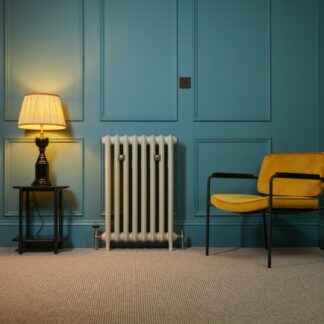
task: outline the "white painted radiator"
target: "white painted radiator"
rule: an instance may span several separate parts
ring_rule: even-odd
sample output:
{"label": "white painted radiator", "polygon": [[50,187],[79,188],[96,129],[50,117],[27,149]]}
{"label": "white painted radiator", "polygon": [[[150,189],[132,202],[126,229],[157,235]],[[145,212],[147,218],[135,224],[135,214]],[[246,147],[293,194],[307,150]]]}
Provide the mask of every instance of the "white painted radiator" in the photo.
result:
{"label": "white painted radiator", "polygon": [[123,242],[159,242],[168,241],[169,250],[173,250],[173,241],[179,237],[173,231],[174,187],[174,145],[177,140],[172,136],[125,136],[106,136],[101,139],[105,149],[105,231],[100,237],[106,241],[106,249],[110,250],[110,241]]}

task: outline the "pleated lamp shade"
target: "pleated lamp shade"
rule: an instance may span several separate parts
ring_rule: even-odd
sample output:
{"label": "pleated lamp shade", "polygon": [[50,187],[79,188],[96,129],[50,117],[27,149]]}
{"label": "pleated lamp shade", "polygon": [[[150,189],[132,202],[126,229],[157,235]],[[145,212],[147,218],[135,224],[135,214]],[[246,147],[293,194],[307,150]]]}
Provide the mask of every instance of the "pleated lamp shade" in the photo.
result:
{"label": "pleated lamp shade", "polygon": [[18,123],[18,127],[23,129],[34,130],[61,130],[66,128],[66,125],[63,112],[61,101],[59,96],[51,94],[33,93],[31,94],[26,94],[23,101],[19,117]]}

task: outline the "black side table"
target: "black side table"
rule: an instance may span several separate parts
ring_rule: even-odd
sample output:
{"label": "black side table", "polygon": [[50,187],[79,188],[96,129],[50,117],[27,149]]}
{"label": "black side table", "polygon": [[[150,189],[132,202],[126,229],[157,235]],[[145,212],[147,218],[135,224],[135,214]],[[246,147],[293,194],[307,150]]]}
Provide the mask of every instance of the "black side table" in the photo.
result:
{"label": "black side table", "polygon": [[[48,243],[53,243],[54,253],[57,254],[59,246],[63,240],[63,215],[62,194],[63,190],[70,186],[13,186],[14,189],[19,189],[19,234],[18,238],[19,246],[18,248],[19,254],[22,254],[23,248],[24,243],[31,243],[35,242]],[[30,192],[53,192],[54,205],[53,203],[54,230],[53,237],[46,238],[32,237],[30,234]],[[25,236],[23,236],[23,226],[24,192],[26,197],[25,202],[25,215],[26,221],[25,232]]]}

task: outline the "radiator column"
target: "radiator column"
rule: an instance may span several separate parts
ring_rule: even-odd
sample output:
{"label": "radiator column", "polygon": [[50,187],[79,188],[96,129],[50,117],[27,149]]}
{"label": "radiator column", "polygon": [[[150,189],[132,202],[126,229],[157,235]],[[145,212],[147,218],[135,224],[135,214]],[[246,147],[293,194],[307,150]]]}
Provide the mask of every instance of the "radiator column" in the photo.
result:
{"label": "radiator column", "polygon": [[104,137],[103,141],[105,145],[105,232],[106,246],[106,250],[110,250],[110,244],[111,236],[110,238],[111,230],[111,212],[112,208],[111,204],[112,182],[112,169],[111,158],[112,160],[111,153],[111,142],[109,137]]}
{"label": "radiator column", "polygon": [[[129,191],[127,190],[123,190],[123,239],[126,243],[129,239]],[[123,164],[123,188],[129,188],[129,144],[128,137],[126,136],[124,137],[123,150],[123,160],[122,158]]]}
{"label": "radiator column", "polygon": [[159,165],[159,240],[161,243],[164,239],[164,231],[165,209],[165,178],[164,173],[165,163],[164,140],[162,136],[159,136],[158,138],[159,154],[157,160],[157,161]]}
{"label": "radiator column", "polygon": [[145,136],[141,136],[140,140],[141,148],[141,232],[140,236],[142,241],[145,242],[147,239],[147,147],[146,140]]}
{"label": "radiator column", "polygon": [[115,137],[114,148],[114,192],[113,190],[114,196],[114,233],[112,238],[117,241],[121,240],[120,239],[120,162],[119,157],[120,159],[120,141],[119,137]]}
{"label": "radiator column", "polygon": [[168,150],[168,234],[169,250],[172,251],[173,247],[173,216],[174,204],[173,200],[174,194],[174,178],[173,151],[173,146],[174,142],[171,135],[170,134],[167,138]]}
{"label": "radiator column", "polygon": [[[138,219],[138,149],[137,140],[135,136],[132,136],[131,140],[132,146],[132,240],[136,242],[138,239],[138,223],[137,225]],[[129,187],[125,188],[127,190],[128,188]]]}
{"label": "radiator column", "polygon": [[149,238],[152,242],[155,241],[155,231],[156,225],[155,221],[156,213],[156,184],[155,179],[156,175],[155,156],[155,140],[154,136],[150,136],[149,140],[150,150],[150,203],[150,229]]}

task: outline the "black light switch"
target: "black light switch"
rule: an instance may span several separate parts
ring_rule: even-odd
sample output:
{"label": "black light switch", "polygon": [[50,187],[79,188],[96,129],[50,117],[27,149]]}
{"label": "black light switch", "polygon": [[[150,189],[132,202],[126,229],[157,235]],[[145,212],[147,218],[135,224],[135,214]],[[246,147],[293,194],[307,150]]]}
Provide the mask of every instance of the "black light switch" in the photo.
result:
{"label": "black light switch", "polygon": [[179,87],[183,89],[190,89],[191,87],[191,77],[180,77],[179,80]]}

